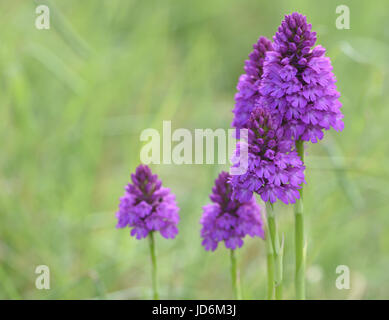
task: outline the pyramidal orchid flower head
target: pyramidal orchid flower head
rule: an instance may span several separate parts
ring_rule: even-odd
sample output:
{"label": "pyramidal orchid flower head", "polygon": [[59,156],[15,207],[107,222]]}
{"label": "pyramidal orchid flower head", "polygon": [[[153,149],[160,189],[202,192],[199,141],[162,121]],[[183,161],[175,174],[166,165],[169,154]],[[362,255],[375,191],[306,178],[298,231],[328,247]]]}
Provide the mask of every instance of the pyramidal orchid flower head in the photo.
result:
{"label": "pyramidal orchid flower head", "polygon": [[245,73],[240,76],[237,87],[238,92],[236,93],[235,98],[236,103],[233,110],[234,116],[232,126],[238,129],[242,128],[248,120],[251,113],[260,94],[259,89],[260,82],[263,70],[262,69],[265,58],[265,54],[268,50],[272,50],[272,46],[271,41],[264,37],[260,37],[258,41],[253,46],[253,50],[249,55],[249,59],[245,61]]}
{"label": "pyramidal orchid flower head", "polygon": [[248,155],[247,156],[248,167],[246,172],[241,175],[233,175],[231,178],[231,184],[233,188],[232,198],[242,202],[249,201],[255,192],[260,195],[264,202],[270,201],[272,204],[279,199],[286,203],[294,203],[300,196],[298,190],[304,182],[304,166],[296,151],[292,150],[295,141],[285,138],[284,129],[280,124],[279,119],[272,116],[270,112],[264,108],[256,107],[252,112],[246,126],[248,130],[248,138],[246,142],[242,140],[237,143],[237,147],[235,151],[235,155],[232,159],[232,166],[240,167],[240,151],[242,144],[247,144]]}
{"label": "pyramidal orchid flower head", "polygon": [[264,238],[263,222],[261,216],[261,210],[254,197],[252,197],[245,202],[241,203],[231,199],[232,189],[229,183],[230,175],[226,172],[221,172],[216,180],[210,196],[212,203],[203,207],[203,214],[200,221],[202,225],[201,236],[203,239],[202,244],[206,250],[210,250],[214,251],[218,246],[219,242],[224,241],[226,248],[233,249],[243,246],[243,238],[247,235],[252,237],[256,236]]}
{"label": "pyramidal orchid flower head", "polygon": [[257,100],[257,104],[268,107],[285,127],[285,134],[297,140],[316,142],[323,138],[323,130],[327,130],[332,127],[339,132],[345,127],[342,120],[343,116],[340,110],[341,104],[338,99],[340,95],[335,86],[336,79],[333,73],[330,59],[325,56],[325,49],[319,45],[313,48],[316,41],[316,33],[311,31],[311,25],[307,23],[306,17],[297,13],[285,16],[274,38],[273,51],[267,51],[263,69],[263,73],[260,91],[261,96]]}
{"label": "pyramidal orchid flower head", "polygon": [[174,238],[178,232],[177,225],[179,221],[179,209],[176,204],[174,194],[170,193],[170,189],[162,187],[162,184],[157,175],[153,174],[147,165],[139,165],[136,169],[136,173],[131,175],[132,182],[126,186],[124,195],[120,198],[119,209],[116,214],[118,221],[117,228],[123,228],[128,227],[132,228],[131,235],[139,239],[146,238],[151,231],[159,231],[162,236],[166,238]]}

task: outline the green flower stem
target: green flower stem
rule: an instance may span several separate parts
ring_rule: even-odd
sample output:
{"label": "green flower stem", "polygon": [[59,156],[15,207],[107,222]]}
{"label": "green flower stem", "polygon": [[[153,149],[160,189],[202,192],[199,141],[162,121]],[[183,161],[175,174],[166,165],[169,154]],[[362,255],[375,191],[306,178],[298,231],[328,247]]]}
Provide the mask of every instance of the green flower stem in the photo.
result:
{"label": "green flower stem", "polygon": [[273,300],[274,298],[274,255],[269,228],[267,219],[266,221],[266,233],[265,235],[266,239],[267,259],[267,278],[268,282],[267,287],[267,299],[269,300]]}
{"label": "green flower stem", "polygon": [[275,216],[273,209],[273,205],[268,201],[266,204],[267,211],[266,209],[267,215],[268,227],[271,240],[271,244],[273,249],[274,265],[274,277],[275,299],[278,300],[282,300],[282,292],[283,270],[283,245],[280,245],[276,223]]}
{"label": "green flower stem", "polygon": [[159,298],[157,280],[157,266],[155,250],[155,245],[153,231],[149,233],[149,241],[151,258],[152,266],[152,282],[153,294],[153,298],[154,300],[158,300]]}
{"label": "green flower stem", "polygon": [[[301,300],[305,300],[305,267],[304,230],[303,202],[303,186],[300,190],[300,199],[297,200],[295,206],[295,248],[296,256],[295,277],[295,281],[296,299]],[[296,148],[300,158],[304,163],[304,146],[303,141],[296,141]]]}
{"label": "green flower stem", "polygon": [[232,285],[234,293],[235,298],[236,300],[240,300],[242,299],[240,283],[239,274],[239,270],[238,270],[235,252],[235,250],[230,250],[231,264],[231,271]]}

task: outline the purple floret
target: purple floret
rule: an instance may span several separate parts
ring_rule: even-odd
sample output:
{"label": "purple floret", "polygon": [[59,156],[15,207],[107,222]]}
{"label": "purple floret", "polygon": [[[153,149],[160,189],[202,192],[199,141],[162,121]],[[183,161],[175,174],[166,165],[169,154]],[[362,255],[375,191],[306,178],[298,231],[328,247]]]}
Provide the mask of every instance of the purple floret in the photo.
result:
{"label": "purple floret", "polygon": [[117,228],[132,227],[131,236],[134,236],[138,239],[146,238],[151,231],[159,231],[164,238],[174,238],[178,232],[177,225],[179,221],[179,209],[176,204],[174,194],[170,193],[170,189],[162,187],[162,184],[157,175],[153,174],[147,165],[139,165],[136,170],[135,174],[131,175],[132,184],[130,183],[126,186],[124,196],[120,198],[119,209],[115,216],[118,218]]}
{"label": "purple floret", "polygon": [[243,203],[231,199],[232,190],[228,180],[232,177],[226,172],[221,172],[216,180],[210,196],[212,203],[203,207],[204,212],[200,221],[202,225],[201,235],[203,239],[202,244],[206,250],[210,250],[214,251],[217,248],[220,241],[224,241],[226,248],[233,249],[243,246],[243,238],[247,235],[252,237],[256,236],[264,238],[263,224],[259,205],[256,202],[254,197]]}
{"label": "purple floret", "polygon": [[269,50],[272,50],[272,46],[271,41],[264,37],[260,37],[258,41],[253,46],[253,50],[249,55],[249,59],[245,61],[245,73],[240,76],[237,87],[238,91],[235,96],[235,106],[233,110],[234,116],[232,126],[238,129],[243,128],[249,118],[251,112],[254,108],[256,100],[260,97],[259,88],[263,70],[262,69],[265,57],[265,53]]}
{"label": "purple floret", "polygon": [[258,193],[265,202],[269,201],[273,204],[278,199],[282,200],[285,204],[294,203],[300,197],[299,190],[304,181],[304,166],[296,151],[292,150],[294,146],[294,141],[290,139],[285,139],[284,129],[276,118],[272,117],[269,111],[263,108],[257,107],[252,112],[249,120],[246,125],[248,132],[248,140],[238,142],[232,162],[235,167],[240,167],[240,151],[242,144],[247,144],[248,156],[248,167],[246,173],[232,176],[231,181],[233,189],[232,197],[237,200],[243,203],[251,199],[254,193]]}
{"label": "purple floret", "polygon": [[313,48],[316,41],[316,33],[311,31],[311,25],[307,23],[305,15],[294,13],[285,17],[274,38],[273,51],[267,51],[263,69],[263,74],[260,89],[260,95],[256,102],[260,106],[268,108],[277,119],[285,128],[286,137],[307,141],[316,142],[323,138],[323,130],[328,130],[331,126],[337,131],[343,130],[344,126],[342,119],[343,115],[340,110],[341,106],[339,99],[340,95],[335,84],[336,80],[333,73],[330,59],[325,56],[325,49],[319,45]]}

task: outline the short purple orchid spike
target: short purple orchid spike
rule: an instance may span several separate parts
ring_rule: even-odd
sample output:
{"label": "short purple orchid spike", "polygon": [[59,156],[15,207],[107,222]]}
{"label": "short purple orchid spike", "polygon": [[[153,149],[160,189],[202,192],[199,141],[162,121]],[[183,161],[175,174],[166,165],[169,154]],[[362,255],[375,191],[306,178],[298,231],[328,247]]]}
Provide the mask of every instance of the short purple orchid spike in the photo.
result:
{"label": "short purple orchid spike", "polygon": [[267,51],[263,69],[263,73],[260,91],[261,96],[257,103],[268,108],[286,126],[285,134],[297,140],[316,142],[323,138],[323,130],[328,130],[332,127],[339,132],[345,127],[342,120],[343,116],[340,110],[341,106],[339,99],[340,95],[335,85],[336,80],[333,73],[330,59],[325,56],[325,49],[319,45],[313,48],[316,41],[316,33],[311,31],[311,25],[307,23],[306,16],[296,13],[286,16],[274,37],[273,51]]}
{"label": "short purple orchid spike", "polygon": [[243,238],[247,235],[252,237],[256,236],[264,238],[264,233],[260,207],[256,202],[254,196],[242,203],[231,199],[232,189],[229,183],[230,175],[226,172],[221,172],[216,180],[210,196],[212,203],[203,207],[204,211],[200,222],[202,225],[201,235],[203,239],[202,245],[208,250],[214,251],[217,248],[220,241],[224,241],[226,247],[233,250],[243,245]]}
{"label": "short purple orchid spike", "polygon": [[253,46],[253,50],[249,55],[249,59],[245,61],[245,73],[240,76],[237,87],[238,92],[236,93],[235,98],[236,104],[233,110],[234,116],[232,126],[238,129],[242,128],[248,120],[251,112],[253,109],[256,101],[260,95],[259,90],[260,81],[262,76],[263,70],[262,70],[266,52],[273,49],[272,46],[271,41],[264,37],[260,37],[258,41]]}
{"label": "short purple orchid spike", "polygon": [[[248,168],[245,174],[232,176],[231,181],[233,188],[233,198],[241,202],[245,202],[252,198],[253,193],[258,193],[265,202],[269,201],[273,204],[278,198],[287,204],[296,202],[294,201],[300,197],[298,190],[304,181],[304,166],[296,151],[291,151],[295,143],[290,139],[285,139],[284,129],[276,118],[272,117],[269,111],[263,108],[257,107],[252,112],[249,120],[246,125],[248,132],[248,141],[239,141],[234,155],[239,156],[241,145],[247,142],[248,156]],[[233,166],[239,167],[239,157],[232,158]]]}
{"label": "short purple orchid spike", "polygon": [[159,231],[162,236],[166,238],[174,238],[178,232],[177,225],[179,221],[179,209],[176,204],[174,194],[170,193],[170,189],[162,187],[162,184],[157,175],[153,174],[147,165],[139,165],[136,170],[135,174],[131,175],[132,182],[126,186],[124,196],[120,198],[119,209],[115,216],[118,218],[117,228],[124,228],[128,226],[132,228],[131,232],[131,236],[136,236],[137,239],[146,238],[151,231]]}

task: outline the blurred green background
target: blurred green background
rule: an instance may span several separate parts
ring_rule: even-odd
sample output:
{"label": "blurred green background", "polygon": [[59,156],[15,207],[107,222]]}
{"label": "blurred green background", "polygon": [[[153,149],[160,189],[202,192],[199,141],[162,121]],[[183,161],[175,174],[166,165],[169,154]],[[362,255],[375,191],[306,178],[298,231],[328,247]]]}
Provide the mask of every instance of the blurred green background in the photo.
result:
{"label": "blurred green background", "polygon": [[[129,229],[115,230],[117,204],[131,173],[139,163],[140,133],[144,128],[161,129],[163,120],[172,120],[172,128],[230,128],[236,84],[246,58],[260,35],[272,37],[285,14],[297,11],[306,15],[332,60],[345,116],[345,129],[343,133],[328,132],[321,143],[309,146],[307,150],[307,183],[305,195],[306,226],[308,237],[307,280],[307,297],[318,299],[389,299],[389,202],[388,136],[389,100],[389,5],[388,1],[288,1],[232,0],[184,1],[174,0],[152,1],[109,0],[4,1],[0,1],[0,67],[2,71],[0,81],[0,299],[141,299],[151,297],[148,243],[129,237]],[[152,169],[176,195],[181,211],[180,233],[174,241],[157,236],[157,243],[161,297],[167,299],[228,299],[233,297],[230,282],[228,251],[222,246],[214,253],[206,252],[201,246],[199,219],[216,175],[227,166],[209,165],[153,165]],[[264,300],[266,293],[266,274],[265,245],[262,240],[248,238],[239,255],[244,298]],[[294,298],[293,208],[278,203],[276,208],[281,230],[285,236],[285,298]],[[42,264],[49,266],[51,273],[51,290],[35,289],[35,267]],[[348,265],[351,272],[351,290],[338,290],[335,285],[337,265]],[[40,3],[50,7],[50,30],[37,30],[35,8]],[[342,4],[349,5],[351,30],[336,30],[336,7]]]}

